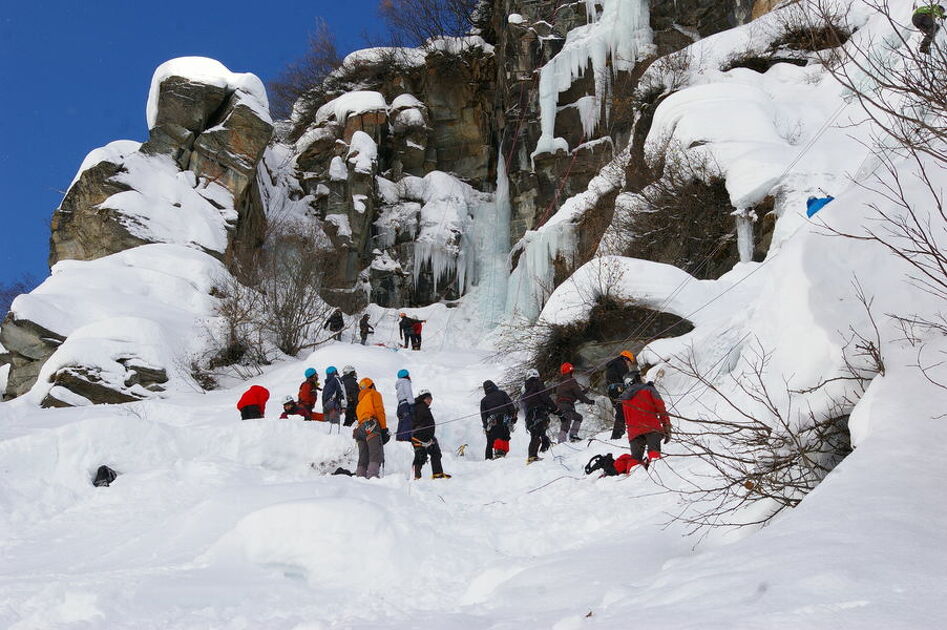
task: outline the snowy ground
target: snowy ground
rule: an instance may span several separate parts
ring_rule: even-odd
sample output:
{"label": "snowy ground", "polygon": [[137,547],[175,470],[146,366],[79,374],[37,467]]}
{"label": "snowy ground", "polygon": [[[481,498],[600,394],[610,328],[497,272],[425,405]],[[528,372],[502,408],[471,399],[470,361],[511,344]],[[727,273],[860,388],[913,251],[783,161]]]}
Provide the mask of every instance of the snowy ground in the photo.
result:
{"label": "snowy ground", "polygon": [[[922,429],[932,444],[947,439],[946,423],[889,422],[899,409],[889,402],[870,406],[880,429],[796,510],[756,534],[704,541],[683,537],[678,526],[662,527],[678,500],[660,484],[675,485],[672,468],[687,478],[689,459],[671,459],[625,478],[587,479],[580,469],[593,453],[619,450],[600,443],[556,446],[544,462],[525,466],[526,434],[518,428],[508,460],[483,462],[483,439],[476,416],[444,424],[438,430],[451,480],[409,481],[410,447],[390,442],[384,479],[368,481],[328,475],[311,467],[354,466],[350,434],[330,435],[326,424],[276,420],[272,403],[266,420],[240,422],[233,405],[242,388],[125,405],[41,411],[17,401],[0,406],[0,529],[0,626],[12,628],[560,628],[605,627],[636,622],[664,628],[751,627],[936,627],[944,608],[939,593],[947,560],[945,545],[918,547],[919,540],[944,540],[940,525],[947,514],[937,484],[923,483],[947,472],[940,458],[914,457],[916,436]],[[392,413],[394,374],[402,366],[412,371],[416,387],[434,391],[434,417],[443,423],[476,412],[480,383],[498,372],[486,352],[431,348],[419,353],[341,343],[328,345],[304,361],[283,364],[256,380],[278,397],[294,391],[304,367],[350,364],[375,379]],[[111,488],[93,488],[88,479],[102,462],[123,473]],[[894,375],[872,386],[880,389],[905,387]],[[464,442],[470,445],[463,459],[453,452]],[[938,399],[918,389],[914,397]]]}

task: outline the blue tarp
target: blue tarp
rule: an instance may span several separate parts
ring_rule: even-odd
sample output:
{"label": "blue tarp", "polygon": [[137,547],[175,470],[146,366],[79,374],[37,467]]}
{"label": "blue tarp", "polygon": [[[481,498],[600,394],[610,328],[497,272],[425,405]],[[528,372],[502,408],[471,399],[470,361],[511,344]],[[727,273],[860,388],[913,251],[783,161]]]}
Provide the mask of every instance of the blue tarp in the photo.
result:
{"label": "blue tarp", "polygon": [[813,216],[827,204],[835,199],[831,196],[827,196],[822,198],[810,197],[807,201],[807,217],[811,218]]}

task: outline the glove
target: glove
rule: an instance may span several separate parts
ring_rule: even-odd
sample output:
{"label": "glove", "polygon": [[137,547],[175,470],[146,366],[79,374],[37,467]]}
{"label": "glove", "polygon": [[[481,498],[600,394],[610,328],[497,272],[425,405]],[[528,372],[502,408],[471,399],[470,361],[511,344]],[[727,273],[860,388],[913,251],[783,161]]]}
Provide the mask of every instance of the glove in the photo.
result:
{"label": "glove", "polygon": [[670,441],[671,437],[671,429],[667,428],[665,432],[665,436],[662,443],[666,444]]}
{"label": "glove", "polygon": [[385,429],[381,429],[381,433],[382,443],[383,445],[388,443],[390,440],[390,433],[388,429],[384,428]]}

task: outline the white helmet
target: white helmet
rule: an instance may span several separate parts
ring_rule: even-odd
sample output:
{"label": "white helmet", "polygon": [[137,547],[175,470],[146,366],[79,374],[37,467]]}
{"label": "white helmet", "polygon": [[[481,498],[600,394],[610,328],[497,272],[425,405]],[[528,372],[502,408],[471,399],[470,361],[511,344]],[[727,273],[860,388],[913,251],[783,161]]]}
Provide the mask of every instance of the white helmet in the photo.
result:
{"label": "white helmet", "polygon": [[418,394],[417,398],[433,397],[431,393],[428,389],[421,389]]}
{"label": "white helmet", "polygon": [[527,371],[526,376],[527,380],[533,378],[539,378],[540,375],[537,369],[531,369]]}
{"label": "white helmet", "polygon": [[343,367],[342,371],[343,375],[351,374],[356,372],[354,371],[356,371],[354,367],[350,365],[347,365]]}
{"label": "white helmet", "polygon": [[282,404],[285,405],[291,403],[295,403],[295,400],[293,396],[289,395],[288,395],[283,398]]}

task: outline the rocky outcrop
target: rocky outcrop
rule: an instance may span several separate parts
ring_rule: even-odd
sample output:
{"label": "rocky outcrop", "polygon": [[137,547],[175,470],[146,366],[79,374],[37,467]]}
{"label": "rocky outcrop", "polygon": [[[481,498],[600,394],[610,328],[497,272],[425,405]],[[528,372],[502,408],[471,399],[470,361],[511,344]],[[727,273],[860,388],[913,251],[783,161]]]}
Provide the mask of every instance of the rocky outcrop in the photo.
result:
{"label": "rocky outcrop", "polygon": [[6,390],[1,394],[4,400],[25,394],[35,382],[43,365],[66,338],[25,319],[17,319],[12,311],[5,319],[0,327],[0,343],[7,351],[6,357],[3,363],[10,365]]}
{"label": "rocky outcrop", "polygon": [[[49,265],[65,259],[91,260],[146,243],[165,241],[161,234],[153,233],[144,221],[127,207],[128,199],[118,193],[150,195],[146,189],[149,173],[130,172],[134,165],[141,165],[146,157],[169,158],[180,172],[192,174],[193,188],[207,203],[219,210],[236,209],[237,217],[226,216],[231,236],[220,250],[202,243],[204,250],[222,257],[233,243],[253,242],[253,232],[262,232],[265,222],[258,192],[255,188],[256,169],[273,134],[273,126],[254,96],[243,90],[172,74],[157,83],[157,108],[148,139],[137,152],[104,152],[101,161],[95,161],[95,152],[89,155],[93,162],[81,172],[52,217]],[[150,201],[174,206],[175,201],[160,199]],[[230,194],[221,197],[218,186]],[[149,171],[148,165],[138,171]]]}

